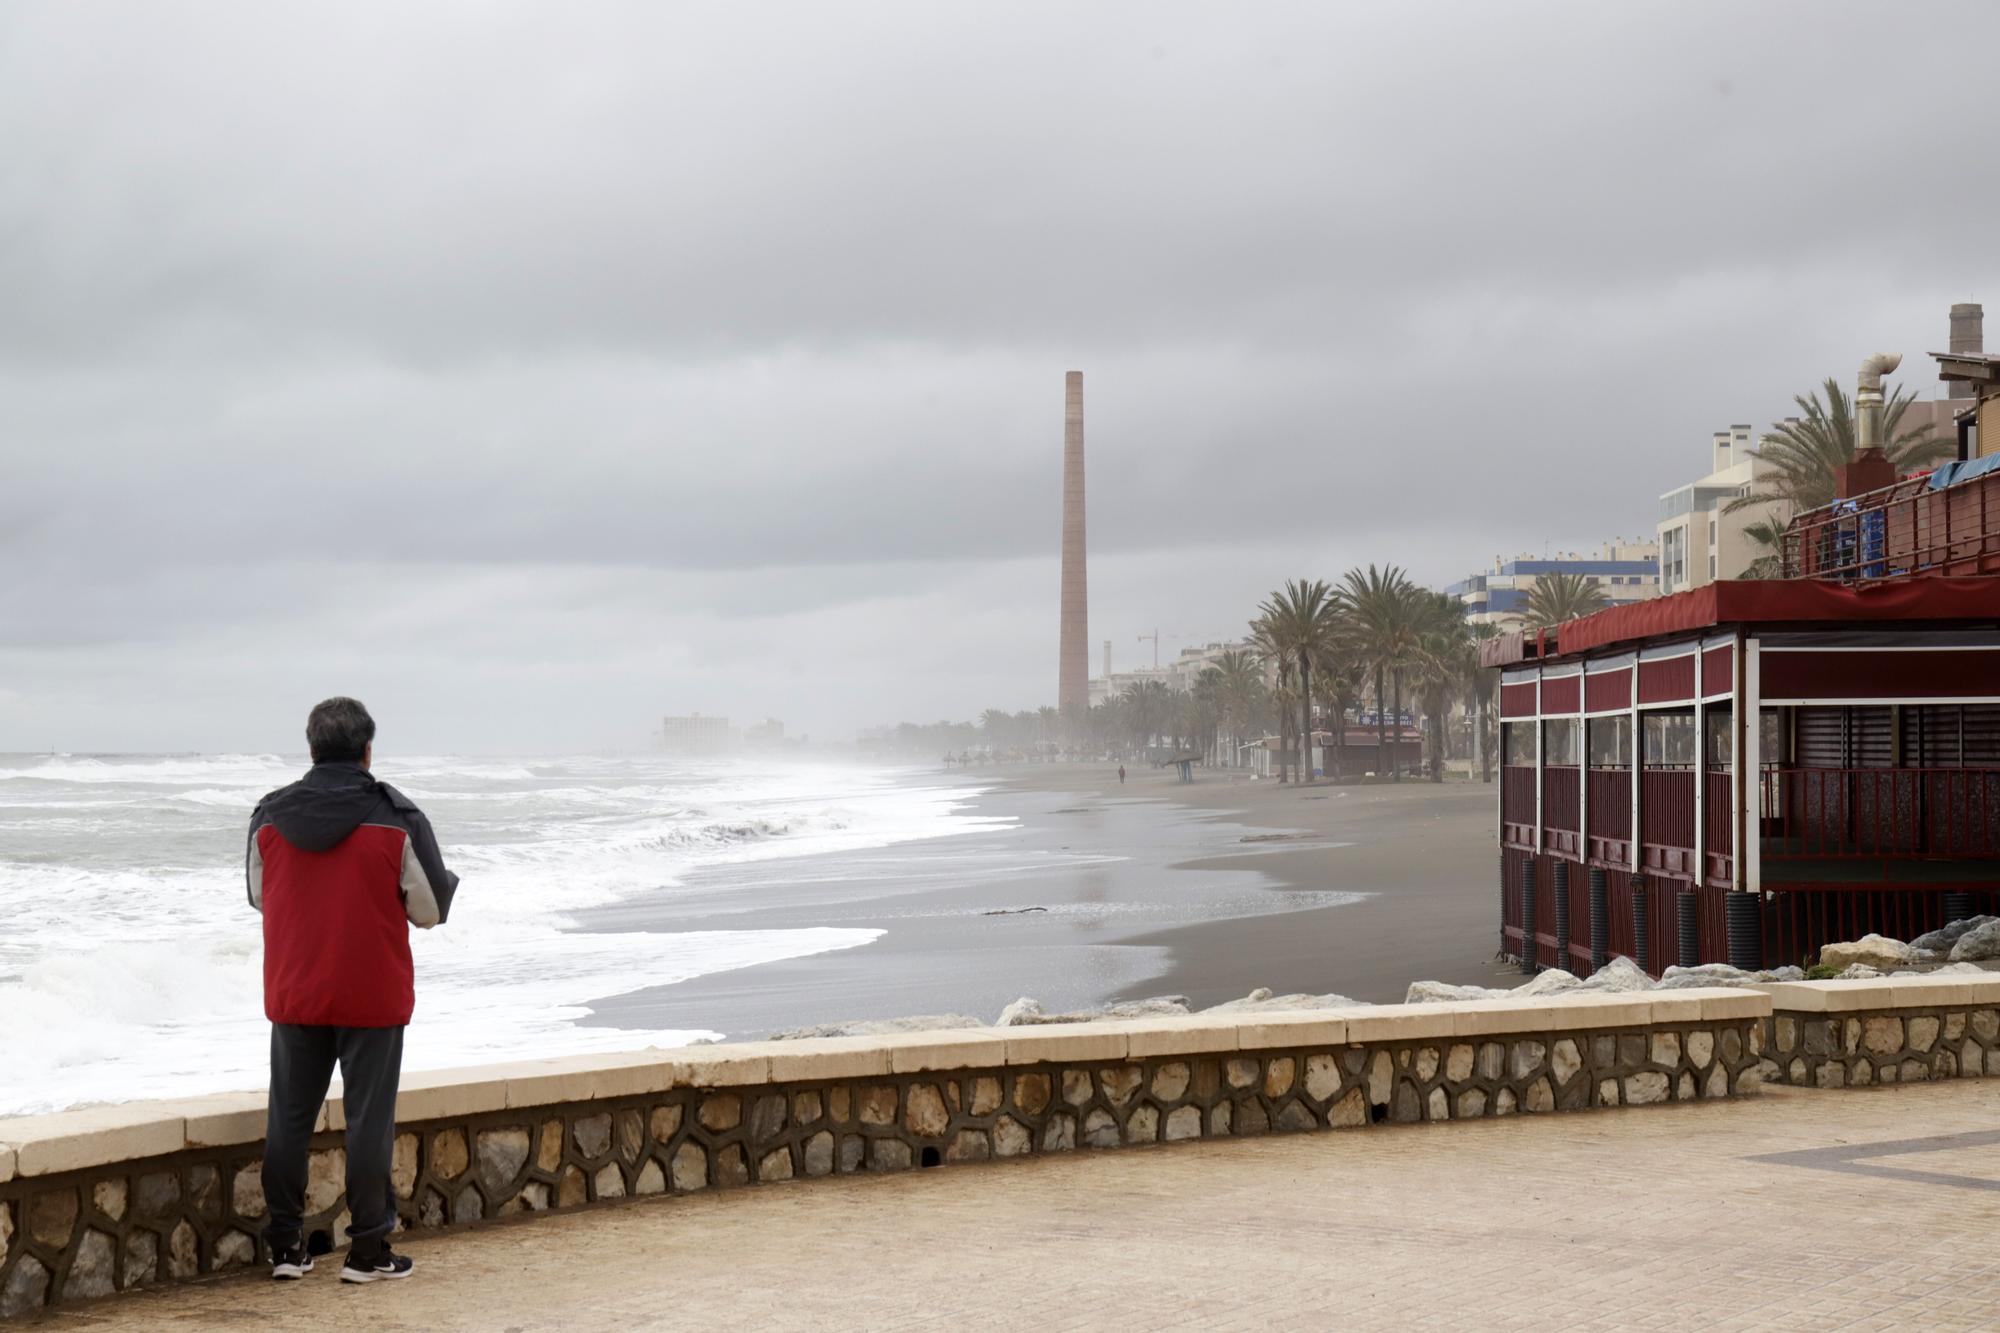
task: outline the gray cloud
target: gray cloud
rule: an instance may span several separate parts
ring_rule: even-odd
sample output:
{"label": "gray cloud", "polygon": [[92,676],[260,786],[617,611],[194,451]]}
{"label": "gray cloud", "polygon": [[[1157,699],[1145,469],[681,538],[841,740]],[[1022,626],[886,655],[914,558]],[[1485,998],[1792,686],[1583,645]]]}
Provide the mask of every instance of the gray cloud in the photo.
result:
{"label": "gray cloud", "polygon": [[[1912,354],[1902,380],[1924,391],[1948,303],[1984,295],[1983,232],[2000,187],[1956,127],[1980,123],[1999,17],[1984,5],[1475,5],[567,6],[12,5],[0,21],[0,562],[0,746],[255,745],[264,725],[344,670],[420,714],[427,745],[493,749],[496,716],[552,746],[634,739],[664,709],[783,713],[822,733],[901,714],[1041,704],[1051,691],[1060,373],[1087,371],[1095,637],[1229,631],[1277,579],[1385,559],[1442,582],[1499,553],[1651,530],[1657,493],[1694,475],[1716,426],[1783,415],[1790,396],[1880,346]],[[150,685],[179,692],[170,721],[144,707]]]}

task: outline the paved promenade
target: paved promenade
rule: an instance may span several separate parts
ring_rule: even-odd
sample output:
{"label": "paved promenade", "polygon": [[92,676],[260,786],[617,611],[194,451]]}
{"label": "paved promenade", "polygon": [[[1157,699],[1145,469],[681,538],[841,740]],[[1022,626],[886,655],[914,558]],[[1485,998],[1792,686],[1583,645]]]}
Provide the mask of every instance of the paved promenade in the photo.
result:
{"label": "paved promenade", "polygon": [[409,1241],[420,1271],[406,1284],[342,1287],[328,1264],[296,1286],[243,1275],[56,1312],[53,1327],[142,1330],[210,1327],[536,1330],[618,1328],[1136,1328],[1993,1329],[2000,1318],[2000,1086],[1988,1081],[1835,1093],[1774,1089],[1750,1101],[1194,1144],[664,1199]]}

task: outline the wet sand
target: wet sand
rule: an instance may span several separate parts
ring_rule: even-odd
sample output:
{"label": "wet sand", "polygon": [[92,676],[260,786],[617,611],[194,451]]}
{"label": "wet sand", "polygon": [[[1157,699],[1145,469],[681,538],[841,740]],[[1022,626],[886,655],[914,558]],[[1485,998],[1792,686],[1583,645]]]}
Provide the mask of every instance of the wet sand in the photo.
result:
{"label": "wet sand", "polygon": [[1135,771],[1121,790],[1114,767],[1054,766],[962,774],[978,813],[1013,821],[1006,827],[882,848],[709,869],[666,894],[586,913],[581,929],[655,931],[833,926],[882,930],[871,944],[715,974],[593,1002],[587,1024],[639,1028],[708,1028],[737,1039],[820,1022],[956,1012],[990,1022],[1006,1004],[1025,994],[1056,1010],[1148,995],[1185,994],[1198,1007],[1241,996],[1256,986],[1396,1001],[1413,978],[1490,983],[1496,976],[1490,786],[1294,787],[1206,773],[1182,785],[1169,772]]}
{"label": "wet sand", "polygon": [[[1150,771],[1131,775],[1124,789],[1226,817],[1276,834],[1303,834],[1296,845],[1281,837],[1244,844],[1242,853],[1182,864],[1187,869],[1252,869],[1276,881],[1275,893],[1302,896],[1330,888],[1365,894],[1359,901],[1329,908],[1303,902],[1299,911],[1219,920],[1134,937],[1133,945],[1166,947],[1171,960],[1167,971],[1149,986],[1209,1004],[1243,993],[1245,977],[1278,991],[1334,992],[1373,1002],[1401,1001],[1410,981],[1423,978],[1482,985],[1517,985],[1519,977],[1498,963],[1497,849],[1494,837],[1495,787],[1478,783],[1298,786],[1199,771],[1190,785]],[[1034,775],[1022,783],[1050,782],[1085,792],[1116,792],[1116,771],[1086,787],[1082,773]]]}

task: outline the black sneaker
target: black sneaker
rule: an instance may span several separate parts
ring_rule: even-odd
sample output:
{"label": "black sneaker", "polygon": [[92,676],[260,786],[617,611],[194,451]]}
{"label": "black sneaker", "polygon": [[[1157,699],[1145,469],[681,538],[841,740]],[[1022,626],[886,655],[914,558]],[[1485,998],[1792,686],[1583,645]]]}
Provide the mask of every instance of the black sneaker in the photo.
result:
{"label": "black sneaker", "polygon": [[282,1247],[274,1247],[272,1253],[272,1278],[276,1280],[297,1280],[313,1270],[313,1257],[301,1242]]}
{"label": "black sneaker", "polygon": [[372,1257],[358,1256],[351,1250],[342,1268],[340,1279],[346,1283],[366,1283],[384,1280],[397,1280],[408,1277],[413,1271],[413,1261],[407,1257],[394,1254],[385,1241],[378,1246]]}

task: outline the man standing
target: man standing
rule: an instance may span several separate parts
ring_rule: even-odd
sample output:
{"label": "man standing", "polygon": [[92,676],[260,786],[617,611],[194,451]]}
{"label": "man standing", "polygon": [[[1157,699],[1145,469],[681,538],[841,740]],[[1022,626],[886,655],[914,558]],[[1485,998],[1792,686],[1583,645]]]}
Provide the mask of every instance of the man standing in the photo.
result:
{"label": "man standing", "polygon": [[309,1140],[337,1061],[344,1084],[349,1252],[340,1277],[350,1283],[408,1277],[412,1260],[392,1253],[387,1238],[397,1222],[391,1167],[403,1034],[414,1007],[413,967],[406,923],[426,929],[446,919],[458,878],[444,867],[429,821],[403,794],[369,775],[375,723],[359,701],[336,696],[312,708],[306,730],[313,766],[301,780],[264,796],[251,819],[245,863],[249,902],[263,913],[265,1012],[272,1025],[267,1140],[262,1173],[274,1278],[297,1279],[313,1267],[302,1233]]}

